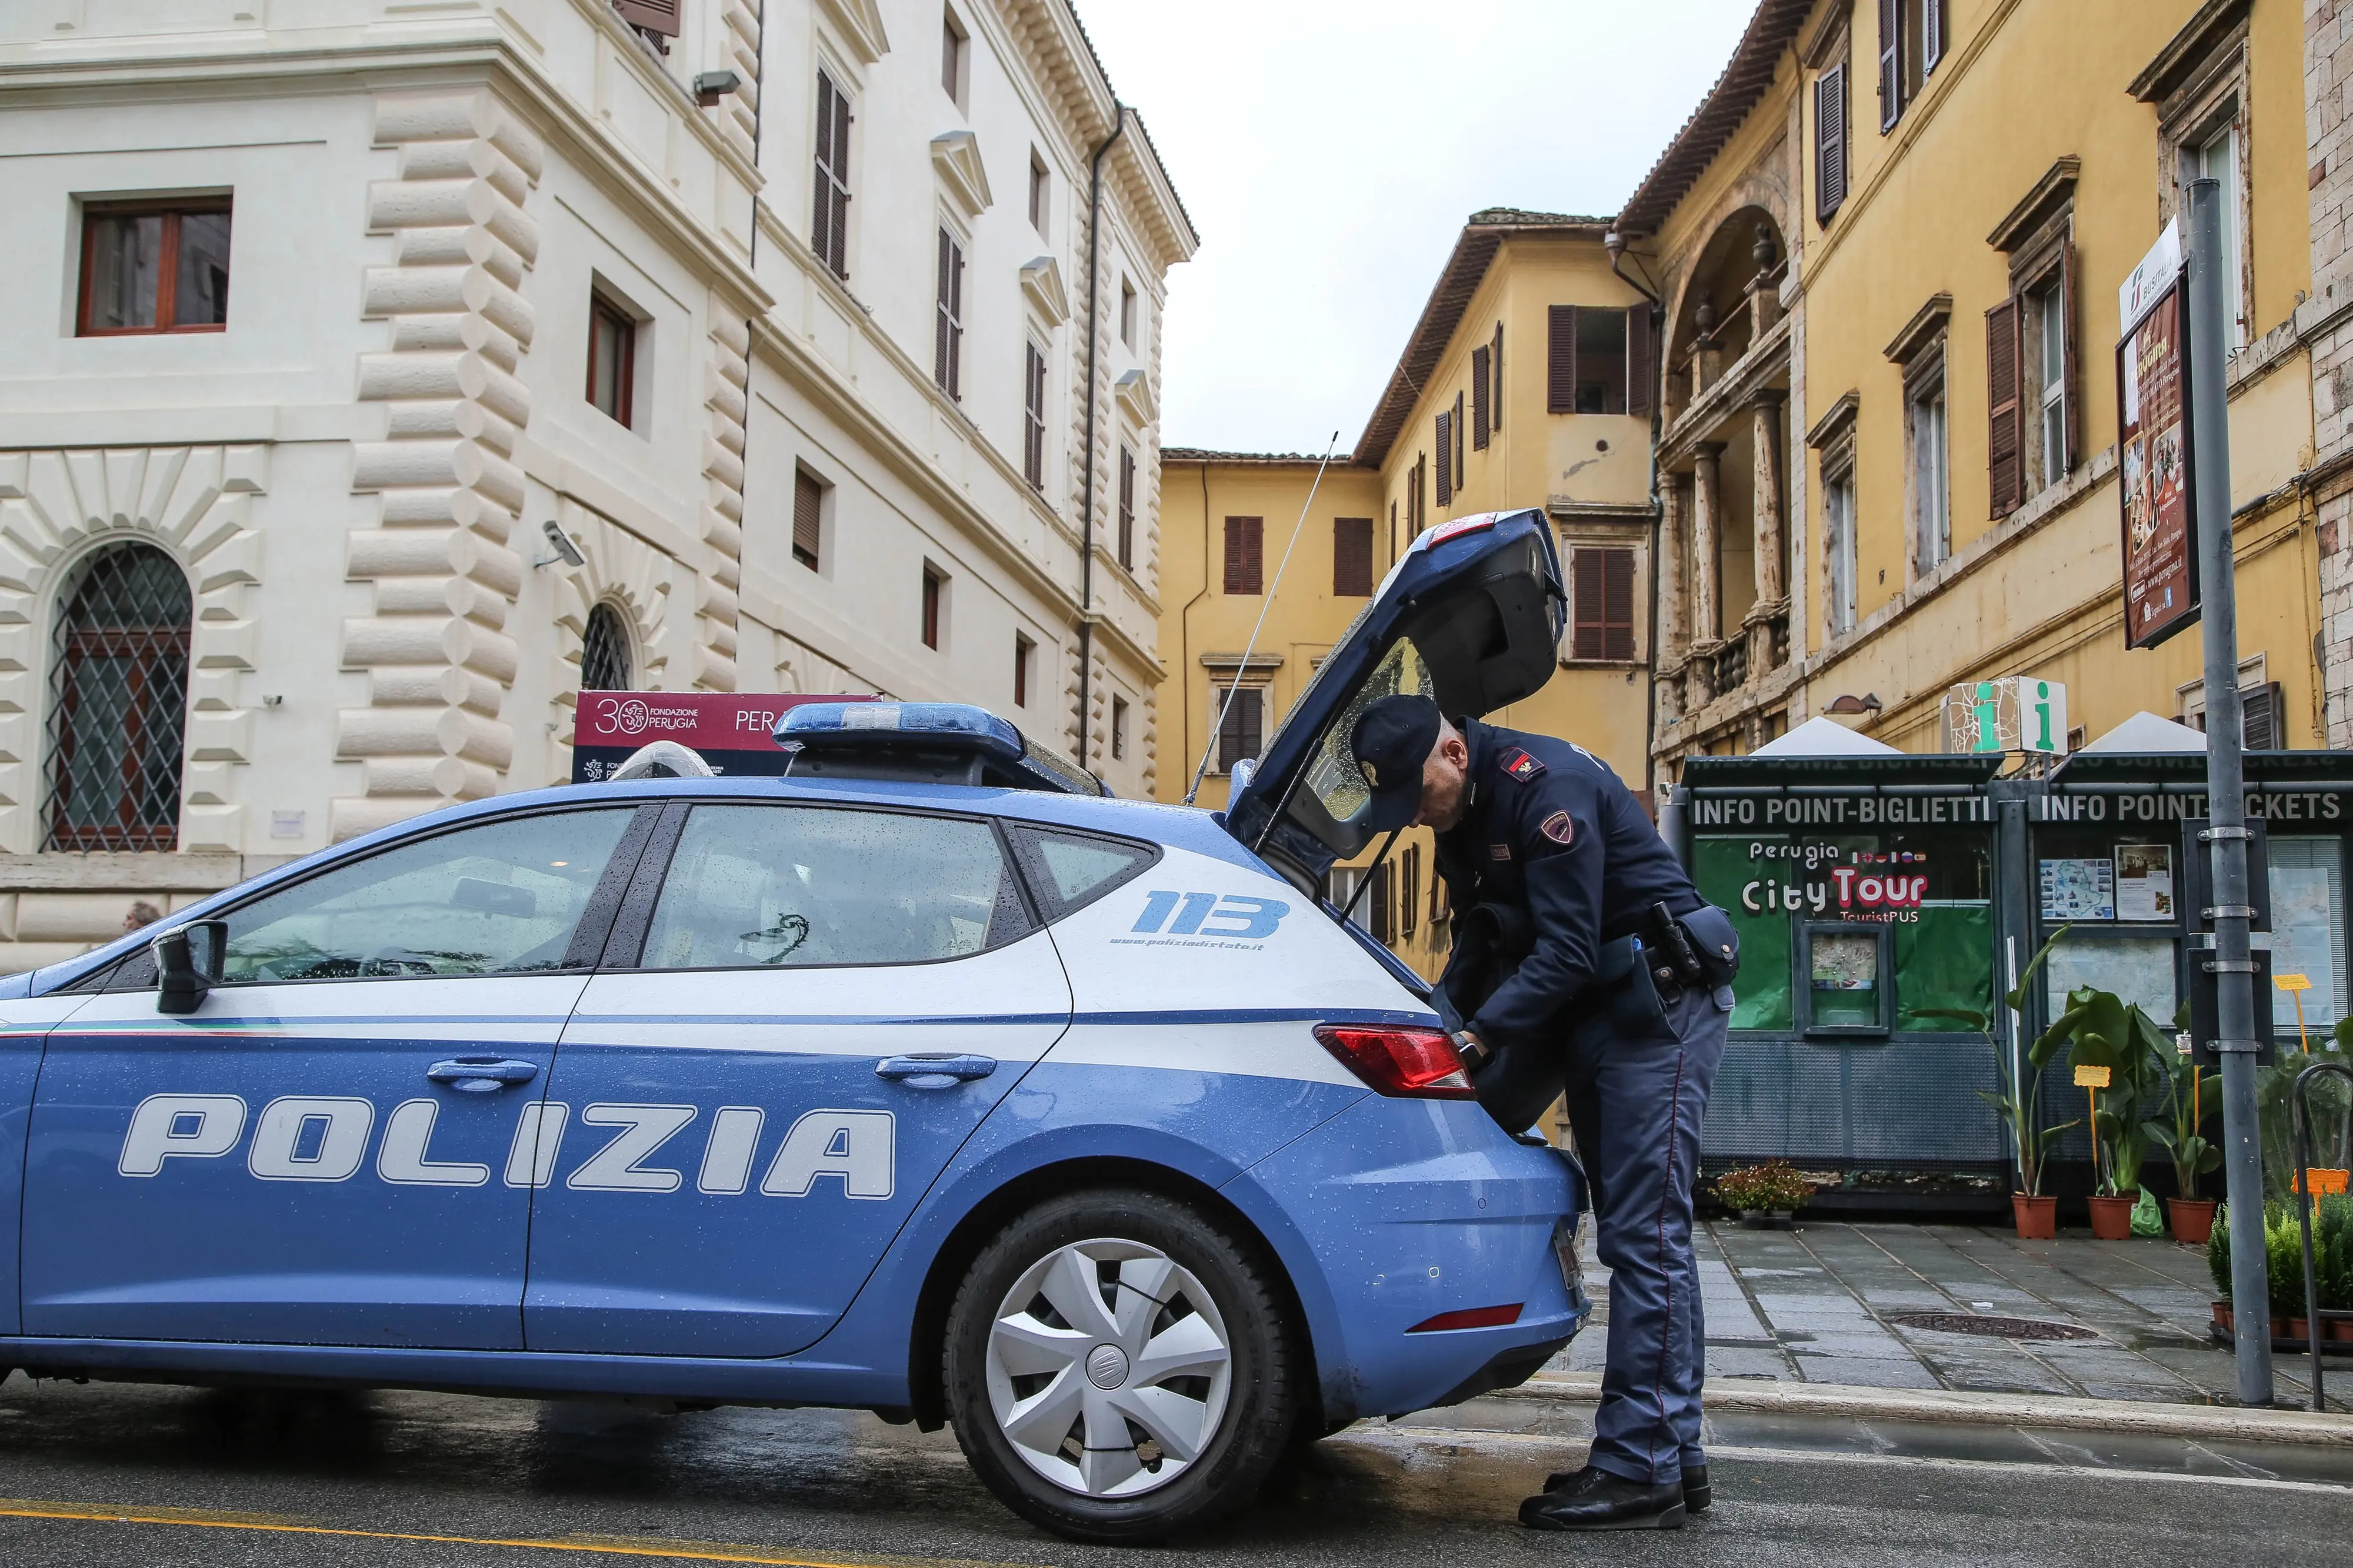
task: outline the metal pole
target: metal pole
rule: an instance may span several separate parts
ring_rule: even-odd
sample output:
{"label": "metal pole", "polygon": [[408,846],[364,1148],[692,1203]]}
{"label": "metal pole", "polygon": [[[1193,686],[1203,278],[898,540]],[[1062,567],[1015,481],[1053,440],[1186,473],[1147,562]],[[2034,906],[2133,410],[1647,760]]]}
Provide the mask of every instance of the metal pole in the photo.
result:
{"label": "metal pole", "polygon": [[2226,1189],[2229,1208],[2237,1390],[2242,1406],[2269,1406],[2274,1399],[2263,1219],[2264,1199],[2256,1089],[2253,970],[2249,936],[2250,902],[2243,796],[2242,717],[2238,686],[2226,382],[2226,321],[2220,182],[2202,178],[2189,184],[2189,383],[2195,488],[2193,512],[2200,569],[2206,701],[2210,841],[2212,868],[2214,946],[2209,965],[2217,981],[2218,1051],[2222,1077]]}

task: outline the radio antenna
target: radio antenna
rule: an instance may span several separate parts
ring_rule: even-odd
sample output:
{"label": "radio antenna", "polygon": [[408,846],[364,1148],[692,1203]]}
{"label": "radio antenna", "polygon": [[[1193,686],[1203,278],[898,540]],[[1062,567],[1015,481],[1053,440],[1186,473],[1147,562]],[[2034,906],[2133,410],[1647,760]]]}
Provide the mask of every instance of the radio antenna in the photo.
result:
{"label": "radio antenna", "polygon": [[[1335,428],[1316,473],[1272,582],[1269,585],[1261,612],[1209,734],[1183,804],[1189,806],[1194,803],[1225,722],[1249,668],[1250,658],[1287,565],[1336,443],[1339,431]],[[1209,526],[1205,508],[1204,527]]]}

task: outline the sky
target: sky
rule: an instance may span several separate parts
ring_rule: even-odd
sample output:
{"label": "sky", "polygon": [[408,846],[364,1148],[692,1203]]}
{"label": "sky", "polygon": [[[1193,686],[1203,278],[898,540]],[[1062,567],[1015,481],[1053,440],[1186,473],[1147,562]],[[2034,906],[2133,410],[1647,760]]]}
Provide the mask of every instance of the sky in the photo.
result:
{"label": "sky", "polygon": [[1342,454],[1360,434],[1467,216],[1489,205],[1608,216],[1630,195],[1716,79],[1756,6],[1752,0],[1074,0],[1119,96],[1139,111],[1202,241],[1196,257],[1169,273],[1162,386],[1162,445],[1236,450],[1322,452],[1336,429]]}

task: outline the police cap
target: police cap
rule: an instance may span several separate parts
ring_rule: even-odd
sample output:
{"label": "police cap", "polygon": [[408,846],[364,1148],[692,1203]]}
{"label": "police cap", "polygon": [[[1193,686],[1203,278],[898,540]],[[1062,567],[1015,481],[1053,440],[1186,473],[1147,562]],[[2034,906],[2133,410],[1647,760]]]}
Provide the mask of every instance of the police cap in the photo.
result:
{"label": "police cap", "polygon": [[1366,706],[1351,731],[1351,750],[1373,791],[1366,824],[1379,831],[1408,826],[1419,813],[1424,765],[1438,742],[1443,721],[1438,705],[1427,696],[1392,694]]}

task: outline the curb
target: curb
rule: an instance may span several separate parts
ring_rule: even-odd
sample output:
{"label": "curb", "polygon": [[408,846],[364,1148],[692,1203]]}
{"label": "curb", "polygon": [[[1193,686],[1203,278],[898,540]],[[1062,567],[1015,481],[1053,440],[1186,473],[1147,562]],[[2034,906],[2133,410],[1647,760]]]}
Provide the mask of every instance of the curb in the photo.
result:
{"label": "curb", "polygon": [[[2353,1415],[2295,1410],[2115,1401],[1948,1390],[1913,1390],[1743,1379],[1720,1379],[1707,1384],[1703,1397],[1707,1409],[2153,1435],[2235,1442],[2279,1443],[2353,1449]],[[1600,1378],[1593,1374],[1540,1373],[1515,1388],[1498,1391],[1485,1397],[1590,1405],[1600,1399]]]}

